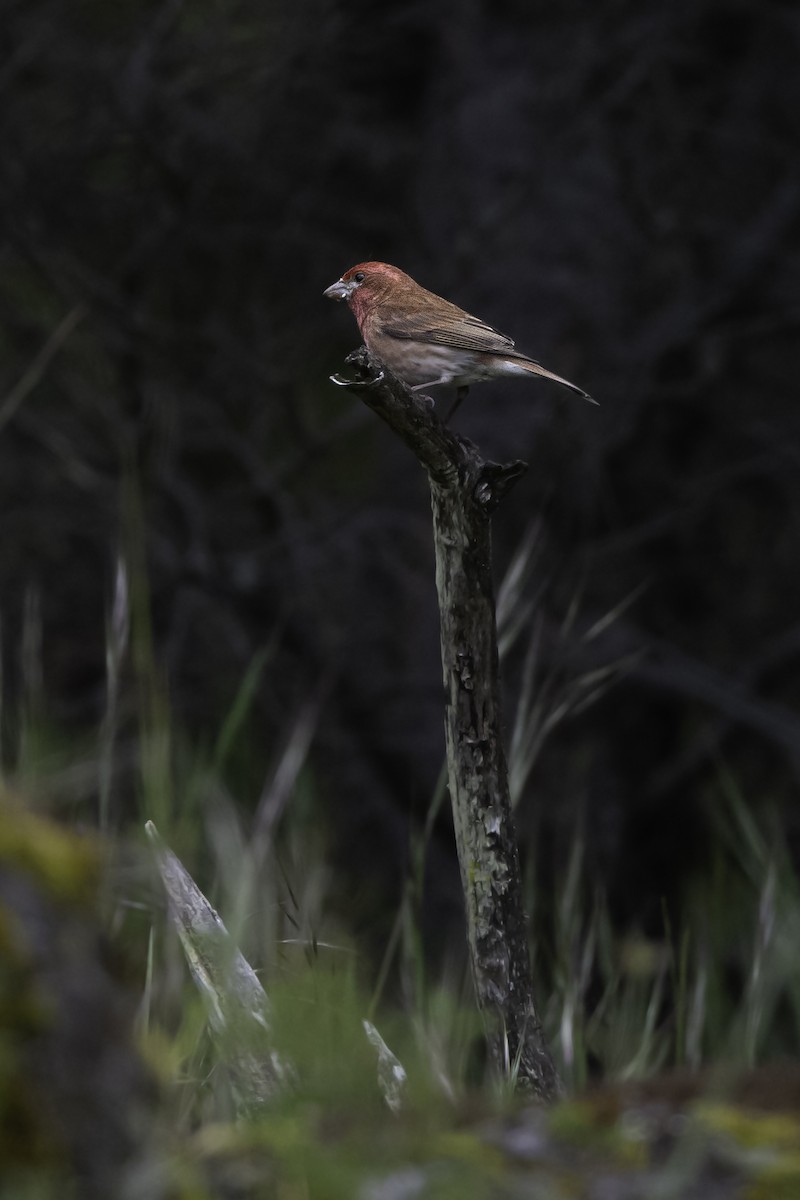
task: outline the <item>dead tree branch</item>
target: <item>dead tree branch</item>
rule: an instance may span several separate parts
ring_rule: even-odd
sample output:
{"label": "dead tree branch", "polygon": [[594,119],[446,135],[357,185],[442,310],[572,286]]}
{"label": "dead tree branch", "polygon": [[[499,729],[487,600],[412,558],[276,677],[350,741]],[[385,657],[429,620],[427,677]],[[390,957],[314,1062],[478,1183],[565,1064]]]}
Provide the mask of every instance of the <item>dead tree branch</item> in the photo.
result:
{"label": "dead tree branch", "polygon": [[445,727],[450,790],[466,911],[468,940],[477,999],[484,1020],[491,1062],[500,1072],[545,1101],[556,1097],[560,1084],[535,1007],[518,852],[509,794],[507,763],[502,739],[495,606],[491,570],[491,513],[527,467],[521,460],[502,465],[484,460],[475,446],[445,427],[429,402],[413,393],[370,359],[364,348],[347,358],[356,371],[354,380],[335,376],[333,381],[352,390],[402,438],[428,472],[431,489],[445,697]]}

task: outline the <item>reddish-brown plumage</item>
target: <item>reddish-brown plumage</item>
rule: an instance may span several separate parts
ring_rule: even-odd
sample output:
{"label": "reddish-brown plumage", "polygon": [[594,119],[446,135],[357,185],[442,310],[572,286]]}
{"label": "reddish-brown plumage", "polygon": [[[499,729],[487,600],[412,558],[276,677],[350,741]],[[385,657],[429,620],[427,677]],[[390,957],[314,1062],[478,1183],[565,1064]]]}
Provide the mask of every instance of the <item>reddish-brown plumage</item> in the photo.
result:
{"label": "reddish-brown plumage", "polygon": [[381,262],[368,262],[355,265],[324,293],[327,297],[347,301],[355,317],[365,343],[371,354],[409,387],[416,390],[439,384],[452,384],[463,392],[472,383],[503,376],[541,376],[566,387],[591,400],[586,392],[516,350],[513,341],[455,305],[423,288],[396,267]]}

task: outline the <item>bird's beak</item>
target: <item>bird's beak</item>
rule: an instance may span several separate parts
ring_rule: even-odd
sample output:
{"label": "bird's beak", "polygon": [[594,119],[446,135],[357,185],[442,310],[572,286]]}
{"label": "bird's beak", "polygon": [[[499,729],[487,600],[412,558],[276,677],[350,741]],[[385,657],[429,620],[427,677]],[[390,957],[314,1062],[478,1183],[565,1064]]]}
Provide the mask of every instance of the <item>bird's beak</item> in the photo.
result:
{"label": "bird's beak", "polygon": [[323,295],[328,298],[343,301],[349,299],[355,285],[352,283],[345,283],[340,279],[325,290]]}

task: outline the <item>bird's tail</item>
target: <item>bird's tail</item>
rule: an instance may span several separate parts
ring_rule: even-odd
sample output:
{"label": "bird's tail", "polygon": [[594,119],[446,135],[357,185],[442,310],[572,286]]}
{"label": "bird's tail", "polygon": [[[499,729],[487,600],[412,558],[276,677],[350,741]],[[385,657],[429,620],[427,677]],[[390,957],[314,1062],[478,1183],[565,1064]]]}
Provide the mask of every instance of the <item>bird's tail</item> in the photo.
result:
{"label": "bird's tail", "polygon": [[531,374],[545,378],[557,383],[571,390],[593,404],[599,403],[591,395],[576,385],[541,366],[537,361],[523,357],[513,359],[515,364]]}

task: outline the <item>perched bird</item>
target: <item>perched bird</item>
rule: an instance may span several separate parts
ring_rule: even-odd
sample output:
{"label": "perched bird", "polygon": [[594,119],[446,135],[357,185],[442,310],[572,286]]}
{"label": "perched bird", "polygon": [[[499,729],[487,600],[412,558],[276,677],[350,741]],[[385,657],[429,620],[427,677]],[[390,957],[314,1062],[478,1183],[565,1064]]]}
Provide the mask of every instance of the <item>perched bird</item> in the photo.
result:
{"label": "perched bird", "polygon": [[585,391],[516,350],[513,340],[451,303],[422,287],[398,268],[381,262],[365,262],[354,266],[324,292],[327,297],[347,302],[355,317],[366,345],[371,354],[412,390],[450,383],[457,388],[457,397],[449,417],[466,394],[470,384],[503,376],[539,376],[555,382],[596,403]]}

